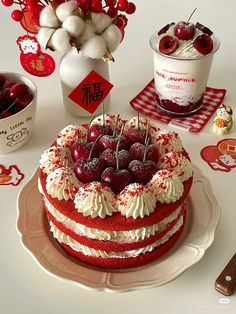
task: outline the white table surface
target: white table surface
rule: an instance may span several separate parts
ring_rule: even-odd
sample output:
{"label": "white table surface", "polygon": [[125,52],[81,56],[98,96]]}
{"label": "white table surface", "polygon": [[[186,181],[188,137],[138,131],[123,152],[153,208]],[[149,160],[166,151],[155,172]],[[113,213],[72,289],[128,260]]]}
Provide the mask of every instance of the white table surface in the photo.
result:
{"label": "white table surface", "polygon": [[[214,290],[214,283],[219,273],[235,252],[236,234],[235,228],[236,224],[235,193],[236,170],[226,173],[213,171],[200,157],[200,151],[204,146],[216,144],[222,137],[216,135],[211,131],[212,123],[208,124],[199,134],[195,135],[179,130],[184,145],[190,154],[192,160],[211,181],[213,191],[222,210],[222,214],[213,245],[207,251],[202,260],[193,266],[175,280],[161,287],[122,294],[90,291],[79,287],[71,283],[58,280],[44,272],[22,246],[16,228],[17,213],[16,202],[18,192],[31,176],[38,164],[39,156],[51,143],[60,129],[72,122],[81,122],[81,120],[66,113],[62,103],[58,67],[53,75],[46,78],[31,77],[38,86],[38,109],[33,135],[26,145],[14,153],[0,156],[0,164],[8,165],[17,164],[26,177],[18,187],[0,186],[0,228],[1,232],[0,249],[0,314],[27,313],[101,313],[105,314],[136,313],[212,313],[236,313],[236,295],[229,297],[229,304],[221,304],[219,299],[224,297]],[[227,89],[226,103],[231,104],[236,111],[236,90],[235,86],[236,64],[235,52],[236,48],[235,23],[236,2],[232,0],[219,1],[211,0],[183,0],[179,1],[169,0],[162,1],[152,0],[145,1],[137,0],[138,12],[130,18],[125,39],[115,54],[116,63],[110,65],[110,79],[113,84],[111,113],[121,113],[127,117],[132,117],[134,113],[128,102],[149,82],[153,75],[152,52],[148,43],[150,34],[168,22],[186,19],[192,10],[197,6],[198,10],[193,18],[194,22],[199,21],[213,29],[221,40],[221,47],[215,56],[208,86]],[[25,34],[20,26],[9,18],[11,10],[0,5],[0,71],[9,71],[25,73],[19,63],[19,52],[15,42],[18,36]],[[229,137],[236,138],[235,126]],[[57,63],[60,59],[60,54],[54,53]]]}

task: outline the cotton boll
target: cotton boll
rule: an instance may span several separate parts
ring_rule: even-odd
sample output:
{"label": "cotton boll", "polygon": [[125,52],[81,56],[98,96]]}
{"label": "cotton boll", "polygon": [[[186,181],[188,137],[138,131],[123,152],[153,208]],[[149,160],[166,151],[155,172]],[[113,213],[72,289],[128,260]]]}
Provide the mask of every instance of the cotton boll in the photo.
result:
{"label": "cotton boll", "polygon": [[37,35],[37,39],[41,47],[45,49],[47,48],[48,41],[49,41],[55,31],[55,29],[49,28],[42,28],[44,27],[40,28]]}
{"label": "cotton boll", "polygon": [[64,22],[63,21],[62,27],[67,30],[67,31],[71,36],[75,38],[79,37],[82,32],[84,28],[84,24],[85,24],[82,18],[78,16],[72,16],[74,15],[67,17]]}
{"label": "cotton boll", "polygon": [[122,39],[122,35],[120,30],[116,25],[112,24],[103,32],[102,36],[106,42],[107,46],[108,49],[111,53],[115,51],[119,45]]}
{"label": "cotton boll", "polygon": [[84,44],[86,41],[95,36],[96,29],[94,25],[91,20],[85,20],[85,25],[82,33],[78,40],[78,41],[80,44]]}
{"label": "cotton boll", "polygon": [[69,34],[65,29],[61,28],[55,31],[51,38],[51,44],[53,48],[57,51],[62,52],[66,52],[71,47],[70,42],[70,38]]}
{"label": "cotton boll", "polygon": [[78,3],[77,5],[76,1],[72,0],[73,1],[68,1],[64,2],[58,6],[56,10],[56,14],[58,18],[61,22],[63,22],[67,19],[66,18],[72,15],[74,10],[78,7]]}
{"label": "cotton boll", "polygon": [[42,10],[40,14],[39,24],[43,27],[47,27],[56,28],[60,26],[60,23],[58,19],[52,6],[50,5],[46,5]]}
{"label": "cotton boll", "polygon": [[89,57],[96,59],[100,59],[101,58],[105,55],[106,51],[106,43],[104,39],[100,36],[97,36],[97,35],[92,38],[86,41],[82,47],[81,50],[81,52]]}
{"label": "cotton boll", "polygon": [[96,30],[97,33],[100,34],[112,23],[112,19],[106,14],[102,13],[92,13],[91,16],[92,22],[94,23]]}

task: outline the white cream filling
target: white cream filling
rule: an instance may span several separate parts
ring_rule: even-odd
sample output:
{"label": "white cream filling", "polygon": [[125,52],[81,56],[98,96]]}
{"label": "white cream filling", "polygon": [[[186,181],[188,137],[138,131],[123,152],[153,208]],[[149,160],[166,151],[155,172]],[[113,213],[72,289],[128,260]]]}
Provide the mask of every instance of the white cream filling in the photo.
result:
{"label": "white cream filling", "polygon": [[86,226],[78,223],[72,220],[57,210],[48,200],[43,192],[41,184],[39,179],[38,184],[40,193],[43,195],[45,204],[49,212],[58,222],[63,224],[67,228],[71,230],[78,235],[85,236],[92,239],[103,240],[107,240],[117,242],[133,242],[143,240],[152,236],[157,232],[164,230],[168,224],[175,220],[179,215],[182,209],[182,207],[177,208],[173,213],[158,223],[147,227],[144,227],[131,230],[123,231],[108,231],[100,229],[92,228]]}
{"label": "white cream filling", "polygon": [[81,244],[69,236],[62,232],[50,221],[51,231],[53,235],[59,242],[67,245],[71,247],[74,251],[83,253],[84,255],[96,257],[107,258],[122,258],[135,257],[141,254],[148,253],[152,251],[157,247],[163,244],[167,241],[179,230],[183,223],[183,214],[178,221],[166,235],[152,244],[146,246],[138,249],[134,250],[119,252],[108,252],[101,250],[97,250]]}

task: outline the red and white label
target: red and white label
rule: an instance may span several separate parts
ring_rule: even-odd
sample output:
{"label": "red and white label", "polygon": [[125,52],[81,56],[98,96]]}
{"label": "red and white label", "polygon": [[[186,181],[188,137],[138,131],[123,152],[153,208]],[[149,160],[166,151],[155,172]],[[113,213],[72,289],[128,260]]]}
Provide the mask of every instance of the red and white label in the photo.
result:
{"label": "red and white label", "polygon": [[160,99],[166,99],[177,103],[181,106],[186,106],[189,102],[194,103],[200,99],[204,92],[206,87],[210,69],[212,61],[212,56],[206,57],[207,58],[189,60],[187,59],[176,59],[161,55],[161,54],[154,52],[154,69],[155,87]]}

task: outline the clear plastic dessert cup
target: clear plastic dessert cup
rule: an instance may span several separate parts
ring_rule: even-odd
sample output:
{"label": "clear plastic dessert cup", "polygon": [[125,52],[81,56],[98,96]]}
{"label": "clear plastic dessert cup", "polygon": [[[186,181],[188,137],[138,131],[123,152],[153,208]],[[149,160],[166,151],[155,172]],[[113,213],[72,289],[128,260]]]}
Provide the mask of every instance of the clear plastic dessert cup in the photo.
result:
{"label": "clear plastic dessert cup", "polygon": [[214,44],[212,52],[206,55],[195,58],[185,58],[162,54],[158,49],[157,44],[157,33],[155,33],[151,36],[150,43],[152,50],[153,48],[154,64],[154,77],[157,103],[158,107],[166,113],[172,115],[183,116],[192,114],[198,111],[202,105],[204,93],[206,88],[211,67],[214,55],[219,48],[220,43],[216,36],[212,36]]}

